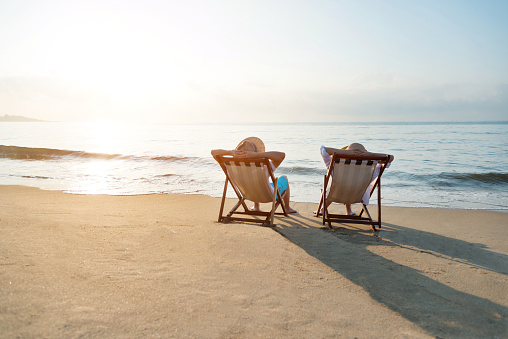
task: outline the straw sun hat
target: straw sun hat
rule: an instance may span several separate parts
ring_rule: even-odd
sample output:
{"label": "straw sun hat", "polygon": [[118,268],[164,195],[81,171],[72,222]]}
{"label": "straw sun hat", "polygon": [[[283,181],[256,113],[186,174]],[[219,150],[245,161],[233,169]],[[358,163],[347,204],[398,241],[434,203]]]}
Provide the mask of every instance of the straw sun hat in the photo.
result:
{"label": "straw sun hat", "polygon": [[361,144],[357,143],[353,143],[348,146],[347,146],[342,149],[351,150],[360,150],[366,152],[366,151],[365,147]]}
{"label": "straw sun hat", "polygon": [[265,150],[265,146],[262,140],[256,137],[248,137],[241,141],[236,148],[236,150],[243,149],[247,148],[247,150],[251,150],[252,149],[256,152],[264,152]]}

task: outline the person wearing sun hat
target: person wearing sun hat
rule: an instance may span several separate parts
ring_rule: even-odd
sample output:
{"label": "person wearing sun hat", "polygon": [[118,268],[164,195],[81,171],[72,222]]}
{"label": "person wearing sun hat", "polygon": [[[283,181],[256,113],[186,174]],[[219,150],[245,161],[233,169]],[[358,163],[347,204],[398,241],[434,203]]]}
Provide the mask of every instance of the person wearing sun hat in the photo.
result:
{"label": "person wearing sun hat", "polygon": [[[386,154],[368,152],[362,144],[358,143],[351,143],[351,144],[340,149],[329,147],[321,146],[320,151],[321,155],[326,166],[328,168],[330,164],[332,157],[334,153],[341,155],[356,155],[379,156],[383,156]],[[363,200],[367,205],[370,197],[370,189],[373,183],[372,182],[364,194]],[[352,215],[356,215],[351,209],[351,204],[345,204],[347,214]],[[375,178],[379,175],[380,165],[378,165],[374,171],[372,178]],[[389,164],[393,161],[394,157],[390,154]],[[328,205],[332,202],[328,202],[327,205]]]}
{"label": "person wearing sun hat", "polygon": [[236,150],[241,150],[255,152],[265,152],[265,146],[263,142],[260,138],[256,137],[247,137],[240,142],[235,149]]}
{"label": "person wearing sun hat", "polygon": [[[234,150],[215,149],[211,151],[212,156],[225,155],[229,155],[240,158],[268,158],[272,167],[272,170],[276,170],[283,161],[285,157],[285,153],[277,151],[266,151],[263,141],[257,137],[249,137],[244,139],[238,144]],[[288,210],[288,213],[296,213],[296,211],[289,206],[290,196],[290,189],[288,180],[286,176],[282,176],[278,178],[278,188],[281,194],[287,191],[284,197],[284,203]],[[259,203],[254,203],[253,210],[259,210]]]}

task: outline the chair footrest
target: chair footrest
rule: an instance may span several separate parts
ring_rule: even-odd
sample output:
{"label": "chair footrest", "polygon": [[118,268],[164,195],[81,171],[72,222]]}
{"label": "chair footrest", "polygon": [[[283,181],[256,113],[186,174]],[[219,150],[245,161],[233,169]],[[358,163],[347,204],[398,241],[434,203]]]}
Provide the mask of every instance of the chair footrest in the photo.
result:
{"label": "chair footrest", "polygon": [[325,222],[343,223],[356,224],[370,224],[368,225],[376,224],[377,226],[378,222],[377,221],[361,220],[343,219],[325,219]]}
{"label": "chair footrest", "polygon": [[270,215],[270,212],[256,211],[243,212],[239,211],[236,211],[231,214],[231,215],[236,214],[248,215],[259,216],[266,216]]}
{"label": "chair footrest", "polygon": [[361,220],[368,220],[372,221],[372,219],[366,217],[362,217],[357,215],[337,214],[334,214],[328,213],[328,219],[336,218],[338,219],[342,219]]}
{"label": "chair footrest", "polygon": [[324,222],[337,222],[357,224],[378,224],[378,221],[366,217],[362,217],[354,215],[332,214],[328,214],[328,218],[324,218]]}
{"label": "chair footrest", "polygon": [[266,219],[262,219],[246,218],[236,217],[228,216],[230,217],[225,217],[221,220],[222,222],[226,220],[229,221],[248,222],[266,224],[264,223],[269,223]]}

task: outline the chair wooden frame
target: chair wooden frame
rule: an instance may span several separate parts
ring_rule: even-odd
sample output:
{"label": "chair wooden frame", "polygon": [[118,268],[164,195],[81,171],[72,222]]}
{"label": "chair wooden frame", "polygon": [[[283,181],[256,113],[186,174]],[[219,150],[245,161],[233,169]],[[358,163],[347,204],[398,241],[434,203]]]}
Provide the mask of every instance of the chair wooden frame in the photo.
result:
{"label": "chair wooden frame", "polygon": [[[324,226],[327,222],[329,228],[332,229],[332,222],[356,224],[367,224],[371,226],[372,231],[376,232],[376,225],[379,230],[381,227],[381,177],[389,162],[390,155],[376,156],[366,156],[344,155],[333,154],[327,173],[324,177],[324,184],[318,208],[315,214],[316,217],[322,216],[323,224]],[[360,213],[357,215],[339,214],[333,214],[328,211],[327,204],[327,188],[335,169],[335,164],[340,162],[341,159],[346,163],[350,163],[354,161],[354,163],[359,165],[365,162],[371,162],[375,161],[382,166],[381,167],[377,176],[370,190],[370,197],[377,187],[378,220],[373,220],[366,205],[361,201],[355,203],[361,203],[362,207]],[[365,211],[366,217],[361,217]],[[333,201],[331,202],[344,203],[340,201]]]}
{"label": "chair wooden frame", "polygon": [[[218,218],[218,222],[224,222],[235,221],[260,223],[264,226],[273,226],[274,214],[287,216],[287,209],[284,203],[283,198],[287,191],[282,194],[279,192],[277,184],[278,180],[275,176],[268,158],[237,158],[230,156],[225,155],[221,156],[215,156],[215,160],[219,163],[226,177],[223,192],[219,214]],[[266,168],[268,173],[268,178],[265,174],[266,182],[270,179],[273,184],[273,192],[266,192],[266,186],[264,193],[271,196],[271,201],[255,201],[245,198],[237,184],[233,179],[227,168],[232,163],[238,166],[243,166],[261,169]],[[226,216],[224,214],[225,200],[229,184],[232,187],[238,199],[238,201]],[[272,204],[270,212],[262,211],[253,211],[248,208],[245,202],[247,200],[257,203],[265,203],[269,202]],[[275,212],[280,204],[283,212]],[[243,211],[237,209],[243,206]],[[256,217],[265,217],[263,220]],[[240,215],[243,217],[238,217],[234,215]]]}

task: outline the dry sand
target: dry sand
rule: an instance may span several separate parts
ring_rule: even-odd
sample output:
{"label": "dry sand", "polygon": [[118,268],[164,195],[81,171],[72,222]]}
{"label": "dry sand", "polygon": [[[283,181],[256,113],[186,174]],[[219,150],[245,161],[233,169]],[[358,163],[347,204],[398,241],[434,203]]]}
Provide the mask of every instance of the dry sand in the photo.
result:
{"label": "dry sand", "polygon": [[508,213],[485,211],[405,208],[383,208],[383,229],[375,237],[368,226],[339,225],[331,232],[311,213],[317,204],[290,203],[300,213],[286,218],[277,217],[274,229],[251,224],[221,224],[216,222],[220,199],[198,195],[160,195],[126,196],[74,195],[19,186],[0,186],[0,338],[135,338],[139,337],[248,338],[323,338],[327,337],[362,338],[423,338],[508,337]]}

